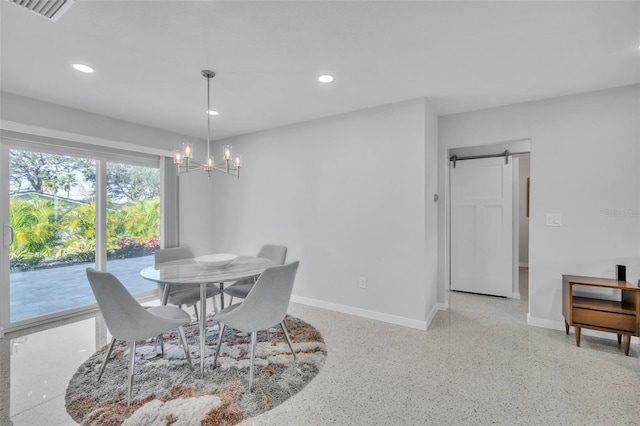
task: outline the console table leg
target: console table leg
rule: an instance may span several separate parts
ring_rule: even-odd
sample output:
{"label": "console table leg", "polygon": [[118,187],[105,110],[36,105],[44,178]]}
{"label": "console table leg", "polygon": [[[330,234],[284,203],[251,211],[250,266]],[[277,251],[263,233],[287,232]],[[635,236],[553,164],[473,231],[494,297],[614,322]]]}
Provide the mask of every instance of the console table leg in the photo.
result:
{"label": "console table leg", "polygon": [[576,344],[576,346],[580,347],[581,332],[581,328],[576,326],[574,326],[575,330]]}
{"label": "console table leg", "polygon": [[630,342],[630,335],[624,335],[624,351],[626,356],[630,355],[629,354]]}
{"label": "console table leg", "polygon": [[622,335],[621,334],[617,334],[618,345],[619,344],[621,344]]}
{"label": "console table leg", "polygon": [[566,321],[565,319],[565,327],[566,333],[568,336],[570,327],[569,325]]}

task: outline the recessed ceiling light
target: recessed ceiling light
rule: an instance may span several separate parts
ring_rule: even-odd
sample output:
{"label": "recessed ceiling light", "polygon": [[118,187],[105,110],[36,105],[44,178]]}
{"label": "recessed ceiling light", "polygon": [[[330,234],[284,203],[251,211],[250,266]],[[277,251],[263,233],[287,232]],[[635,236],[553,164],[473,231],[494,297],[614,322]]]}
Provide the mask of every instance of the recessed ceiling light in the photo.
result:
{"label": "recessed ceiling light", "polygon": [[333,76],[329,74],[323,74],[325,75],[320,75],[318,78],[319,81],[323,83],[329,83],[334,81],[334,76]]}
{"label": "recessed ceiling light", "polygon": [[87,73],[93,73],[94,71],[95,70],[91,67],[83,64],[74,64],[72,65],[74,69],[80,72]]}
{"label": "recessed ceiling light", "polygon": [[210,110],[206,112],[209,113],[207,114],[214,116],[220,115],[218,114],[220,113],[214,110]]}

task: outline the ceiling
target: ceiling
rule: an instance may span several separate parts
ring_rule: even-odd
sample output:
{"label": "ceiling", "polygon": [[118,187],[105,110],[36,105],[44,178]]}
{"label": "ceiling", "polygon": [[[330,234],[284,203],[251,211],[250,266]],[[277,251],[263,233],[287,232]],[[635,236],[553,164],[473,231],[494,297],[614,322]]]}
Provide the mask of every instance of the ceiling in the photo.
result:
{"label": "ceiling", "polygon": [[[0,90],[200,138],[206,137],[206,79],[199,74],[205,68],[218,73],[212,81],[212,107],[221,113],[212,119],[214,140],[408,99],[427,97],[440,115],[640,83],[640,2],[599,2],[473,1],[469,2],[399,1],[78,1],[55,23],[4,0],[0,2]],[[71,69],[71,64],[79,62],[93,66],[96,72],[87,76]],[[325,72],[336,76],[334,83],[321,84],[316,77]]]}

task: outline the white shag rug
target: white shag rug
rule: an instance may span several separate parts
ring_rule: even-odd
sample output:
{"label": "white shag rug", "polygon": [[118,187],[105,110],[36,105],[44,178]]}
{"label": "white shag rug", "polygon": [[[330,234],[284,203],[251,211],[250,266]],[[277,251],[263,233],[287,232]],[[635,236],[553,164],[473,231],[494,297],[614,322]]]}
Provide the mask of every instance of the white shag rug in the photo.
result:
{"label": "white shag rug", "polygon": [[271,409],[301,390],[319,371],[326,357],[326,348],[321,335],[315,328],[298,318],[287,316],[286,323],[297,357],[295,361],[279,326],[259,333],[254,364],[253,392],[248,392],[249,352],[249,336],[226,327],[217,368],[212,369],[219,326],[209,319],[207,323],[204,376],[200,375],[199,331],[197,322],[184,328],[194,369],[190,371],[176,332],[163,335],[165,354],[163,359],[154,340],[138,343],[131,406],[127,407],[126,399],[129,353],[127,345],[117,341],[100,383],[97,378],[107,347],[102,348],[79,367],[68,385],[66,395],[66,410],[74,420],[83,425],[203,425],[232,425]]}

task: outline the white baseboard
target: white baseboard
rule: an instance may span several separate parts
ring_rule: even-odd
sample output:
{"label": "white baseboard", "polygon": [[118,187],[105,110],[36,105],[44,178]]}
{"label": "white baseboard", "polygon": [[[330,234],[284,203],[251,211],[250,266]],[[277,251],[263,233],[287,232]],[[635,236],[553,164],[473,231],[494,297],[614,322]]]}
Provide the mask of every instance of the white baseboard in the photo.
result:
{"label": "white baseboard", "polygon": [[431,311],[431,312],[428,313],[425,323],[425,330],[426,330],[433,319],[438,312],[439,311],[444,309],[440,309],[439,304],[436,304]]}
{"label": "white baseboard", "polygon": [[[533,326],[555,330],[559,330],[565,333],[565,325],[564,321],[554,321],[543,319],[531,317],[529,313],[527,315],[527,325]],[[617,335],[614,333],[604,332],[596,330],[586,329],[588,328],[582,328],[582,335],[590,336],[612,340],[617,340]],[[630,342],[635,344],[640,343],[640,338],[632,336]]]}
{"label": "white baseboard", "polygon": [[537,318],[531,316],[530,313],[527,313],[527,325],[534,326],[548,329],[559,330],[565,330],[564,321],[553,321],[545,319]]}
{"label": "white baseboard", "polygon": [[292,302],[321,308],[329,310],[357,316],[366,318],[390,323],[420,330],[426,330],[428,325],[438,309],[433,310],[429,314],[428,321],[421,321],[389,314],[377,312],[349,306],[293,295],[291,297]]}

